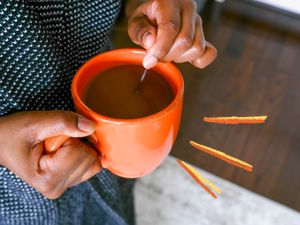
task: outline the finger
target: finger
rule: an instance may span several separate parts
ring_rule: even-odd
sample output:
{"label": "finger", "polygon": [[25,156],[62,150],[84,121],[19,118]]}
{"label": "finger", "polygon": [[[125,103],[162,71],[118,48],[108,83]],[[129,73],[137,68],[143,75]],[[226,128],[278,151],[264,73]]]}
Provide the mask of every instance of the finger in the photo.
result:
{"label": "finger", "polygon": [[[58,173],[60,177],[61,176],[70,176],[77,168],[78,170],[78,165],[83,165],[96,157],[97,157],[97,153],[93,150],[91,155],[88,147],[84,143],[77,139],[72,138],[67,141],[59,150],[52,154],[43,155],[39,162],[41,170],[48,172]],[[60,173],[61,170],[65,173]]]}
{"label": "finger", "polygon": [[168,53],[174,43],[176,38],[179,33],[181,26],[181,19],[180,10],[177,10],[179,6],[174,4],[170,6],[166,1],[161,1],[159,6],[157,1],[152,1],[152,13],[156,15],[157,31],[157,36],[154,44],[147,52],[146,56],[152,56],[160,60],[164,58]]}
{"label": "finger", "polygon": [[201,20],[200,16],[198,16],[196,17],[195,28],[195,35],[192,47],[184,53],[172,61],[179,63],[188,62],[201,57],[204,53],[206,45],[206,43],[204,35],[202,28]]}
{"label": "finger", "polygon": [[68,136],[62,135],[58,135],[60,136],[56,136],[48,138],[44,141],[44,149],[46,154],[52,153],[56,151],[67,141],[71,138]]}
{"label": "finger", "polygon": [[62,193],[71,185],[79,179],[98,158],[97,153],[90,147],[89,147],[80,141],[76,139],[70,139],[66,144],[53,154],[43,155],[40,159],[39,163],[40,169],[44,174],[39,188],[41,192],[49,198],[54,198],[58,196]]}
{"label": "finger", "polygon": [[30,124],[30,132],[32,132],[37,142],[45,140],[47,138],[59,135],[64,135],[72,137],[82,137],[90,135],[94,131],[95,127],[94,122],[76,113],[68,111],[62,111],[56,110],[58,111],[52,111],[38,112],[34,115],[34,119],[31,119]]}
{"label": "finger", "polygon": [[90,179],[92,177],[99,173],[102,169],[102,165],[101,164],[100,159],[96,159],[86,172],[78,179],[80,180],[76,179],[78,180],[71,185],[72,186],[74,186],[83,182]]}
{"label": "finger", "polygon": [[[71,175],[70,175],[66,184],[68,188],[69,187],[73,186],[79,182],[84,174],[86,174],[92,176],[93,174],[91,173],[98,171],[100,171],[101,167],[101,164],[98,156],[97,151],[90,146],[83,143],[81,144],[85,146],[82,149],[82,151],[85,151],[85,155],[82,156],[82,160],[78,163],[76,167],[73,171]],[[92,169],[91,170],[91,171],[88,170]]]}
{"label": "finger", "polygon": [[[173,45],[168,53],[163,59],[163,61],[173,61],[178,58],[192,47],[194,42],[197,37],[195,34],[195,29],[197,20],[195,15],[196,15],[196,5],[191,3],[186,5],[185,6],[182,12],[182,23],[180,32],[175,41]],[[199,17],[198,15],[197,18]]]}
{"label": "finger", "polygon": [[132,17],[134,18],[129,21],[128,28],[128,33],[132,41],[136,44],[141,46],[146,49],[149,49],[154,44],[156,37],[156,29],[150,22],[145,15],[139,15],[141,16]]}
{"label": "finger", "polygon": [[217,51],[215,47],[208,42],[207,43],[206,48],[204,54],[199,58],[191,61],[191,64],[197,67],[202,69],[203,68],[212,63],[215,59],[217,55]]}

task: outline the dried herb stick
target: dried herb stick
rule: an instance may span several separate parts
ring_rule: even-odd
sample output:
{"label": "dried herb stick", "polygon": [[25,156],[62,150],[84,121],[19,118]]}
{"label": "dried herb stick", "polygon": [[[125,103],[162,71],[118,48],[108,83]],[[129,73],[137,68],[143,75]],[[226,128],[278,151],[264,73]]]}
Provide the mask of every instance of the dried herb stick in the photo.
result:
{"label": "dried herb stick", "polygon": [[193,141],[190,141],[190,144],[197,149],[209,154],[222,160],[228,163],[238,167],[247,171],[251,172],[253,168],[253,166],[243,161],[226,154],[225,153],[215,149],[202,145]]}
{"label": "dried herb stick", "polygon": [[228,124],[255,124],[264,123],[267,118],[267,116],[254,116],[242,117],[232,116],[230,117],[204,117],[203,121],[210,123]]}
{"label": "dried herb stick", "polygon": [[210,182],[204,178],[191,166],[184,162],[180,160],[176,160],[182,168],[186,170],[186,171],[202,188],[214,198],[217,199],[217,195],[213,192],[206,186],[208,186],[215,191],[220,194],[221,194],[221,190],[214,185]]}

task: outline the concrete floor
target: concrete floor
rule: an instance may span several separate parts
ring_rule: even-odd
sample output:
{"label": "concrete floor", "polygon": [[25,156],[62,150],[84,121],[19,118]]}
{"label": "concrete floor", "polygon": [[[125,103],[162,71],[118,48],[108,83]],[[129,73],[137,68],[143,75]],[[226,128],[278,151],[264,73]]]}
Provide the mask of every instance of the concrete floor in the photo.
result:
{"label": "concrete floor", "polygon": [[222,190],[222,193],[216,201],[209,195],[196,183],[189,176],[177,163],[173,157],[169,157],[159,168],[149,175],[139,180],[135,190],[135,200],[137,216],[137,225],[275,225],[300,225],[300,213],[285,206],[254,193],[232,183],[202,170],[199,170],[202,175]]}

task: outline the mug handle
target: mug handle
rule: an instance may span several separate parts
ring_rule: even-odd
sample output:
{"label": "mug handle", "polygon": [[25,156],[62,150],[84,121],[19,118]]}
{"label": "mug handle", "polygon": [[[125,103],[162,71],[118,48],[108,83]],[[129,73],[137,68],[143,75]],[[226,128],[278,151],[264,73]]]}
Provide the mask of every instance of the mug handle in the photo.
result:
{"label": "mug handle", "polygon": [[44,146],[47,153],[51,153],[54,152],[62,146],[66,141],[70,139],[70,137],[65,135],[58,135],[60,136],[56,136],[48,138],[44,141]]}

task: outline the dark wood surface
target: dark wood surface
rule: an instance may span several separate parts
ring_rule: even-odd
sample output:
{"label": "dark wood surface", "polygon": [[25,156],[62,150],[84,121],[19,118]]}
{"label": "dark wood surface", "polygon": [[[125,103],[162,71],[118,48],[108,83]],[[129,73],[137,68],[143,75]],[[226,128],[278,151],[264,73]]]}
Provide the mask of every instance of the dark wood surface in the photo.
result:
{"label": "dark wood surface", "polygon": [[[200,70],[194,68],[188,64],[178,65],[184,76],[185,86],[184,107],[181,128],[175,145],[172,151],[172,155],[186,161],[255,192],[263,195],[300,211],[300,19],[239,1],[227,0],[224,4],[210,2],[205,7],[202,15],[206,38],[218,48],[218,59],[206,69]],[[253,173],[248,173],[194,149],[189,145],[188,140],[193,140],[208,146],[216,148],[250,163],[254,166]],[[234,115],[240,116],[255,115],[268,115],[267,123],[260,125],[227,125],[209,124],[202,121],[204,116],[231,116]],[[116,47],[134,47],[127,36],[125,27],[119,24],[114,33],[114,39]],[[125,19],[120,22],[124,24]]]}

